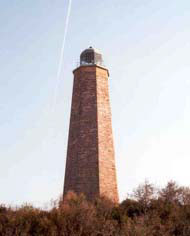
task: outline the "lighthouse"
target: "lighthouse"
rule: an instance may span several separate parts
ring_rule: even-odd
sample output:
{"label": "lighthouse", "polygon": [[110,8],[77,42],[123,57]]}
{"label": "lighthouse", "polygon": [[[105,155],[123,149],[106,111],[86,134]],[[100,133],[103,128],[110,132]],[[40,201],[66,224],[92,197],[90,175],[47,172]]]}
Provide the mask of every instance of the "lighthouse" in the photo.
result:
{"label": "lighthouse", "polygon": [[114,202],[118,203],[118,193],[116,176],[115,159],[111,116],[111,112],[109,94],[109,72],[103,63],[103,57],[100,51],[91,47],[83,51],[80,56],[80,65],[73,71],[74,77],[72,100],[69,131],[67,152],[64,187],[64,196],[68,191],[72,191],[78,194],[83,193],[89,201],[97,197],[104,196]]}

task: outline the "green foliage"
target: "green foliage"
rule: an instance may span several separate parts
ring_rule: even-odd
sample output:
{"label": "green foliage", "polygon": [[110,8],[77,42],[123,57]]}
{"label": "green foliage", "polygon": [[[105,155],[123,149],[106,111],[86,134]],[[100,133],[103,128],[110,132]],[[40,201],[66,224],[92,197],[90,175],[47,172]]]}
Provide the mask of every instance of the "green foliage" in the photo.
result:
{"label": "green foliage", "polygon": [[71,192],[63,199],[60,200],[58,205],[47,211],[35,208],[29,205],[25,205],[16,209],[0,205],[0,236],[87,236],[171,236],[190,236],[190,189],[186,187],[179,187],[176,183],[171,181],[165,188],[157,189],[151,184],[147,182],[136,189],[130,199],[124,200],[121,204],[117,205],[113,203],[104,197],[98,198],[91,202],[87,201],[84,195],[77,195]]}

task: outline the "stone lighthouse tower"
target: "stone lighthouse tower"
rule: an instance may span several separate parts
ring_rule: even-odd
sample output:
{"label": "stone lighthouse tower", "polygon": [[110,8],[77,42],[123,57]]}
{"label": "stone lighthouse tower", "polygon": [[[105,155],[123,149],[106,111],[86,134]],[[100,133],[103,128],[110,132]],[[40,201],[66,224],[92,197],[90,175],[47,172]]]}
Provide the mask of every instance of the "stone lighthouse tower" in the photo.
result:
{"label": "stone lighthouse tower", "polygon": [[68,145],[66,165],[64,189],[64,195],[69,191],[73,191],[77,193],[83,193],[90,200],[98,196],[105,196],[114,202],[118,202],[118,196],[116,176],[114,150],[112,130],[110,105],[108,84],[109,80],[109,70],[103,66],[103,61],[101,53],[97,50],[90,47],[82,52],[80,56],[80,66],[73,71],[74,75],[74,81],[71,112]]}

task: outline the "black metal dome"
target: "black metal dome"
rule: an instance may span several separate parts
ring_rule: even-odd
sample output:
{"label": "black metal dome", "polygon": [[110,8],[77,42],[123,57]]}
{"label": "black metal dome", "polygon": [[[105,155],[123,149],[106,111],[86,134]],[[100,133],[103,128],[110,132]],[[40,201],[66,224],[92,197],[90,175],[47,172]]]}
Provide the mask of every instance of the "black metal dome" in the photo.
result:
{"label": "black metal dome", "polygon": [[100,51],[91,47],[89,47],[89,48],[83,51],[80,56],[80,65],[98,65],[103,66],[103,60],[102,55]]}

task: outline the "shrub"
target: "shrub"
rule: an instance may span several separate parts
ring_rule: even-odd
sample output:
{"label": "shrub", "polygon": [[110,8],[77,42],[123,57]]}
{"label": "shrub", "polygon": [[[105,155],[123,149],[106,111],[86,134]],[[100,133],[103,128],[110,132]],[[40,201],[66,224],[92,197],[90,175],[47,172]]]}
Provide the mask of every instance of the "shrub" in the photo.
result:
{"label": "shrub", "polygon": [[120,204],[116,205],[104,197],[98,198],[93,201],[87,201],[84,195],[77,195],[70,191],[65,198],[60,200],[58,204],[48,211],[36,208],[30,205],[24,205],[18,208],[13,208],[0,205],[0,236],[87,236],[171,236],[190,236],[190,189],[186,187],[180,187],[174,182],[169,182],[166,187],[159,190],[145,181],[145,185],[141,185],[135,190],[131,198],[126,199]]}

